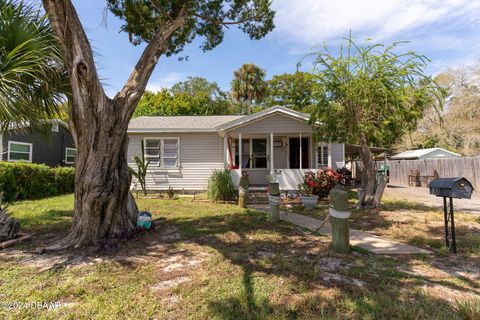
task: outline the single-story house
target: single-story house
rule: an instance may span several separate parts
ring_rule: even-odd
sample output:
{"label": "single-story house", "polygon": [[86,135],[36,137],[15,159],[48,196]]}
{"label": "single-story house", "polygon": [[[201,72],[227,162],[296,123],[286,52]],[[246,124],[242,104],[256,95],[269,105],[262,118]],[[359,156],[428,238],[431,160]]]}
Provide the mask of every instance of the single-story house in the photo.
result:
{"label": "single-story house", "polygon": [[0,161],[18,162],[21,161],[48,165],[49,166],[69,166],[74,164],[76,154],[76,150],[74,140],[68,126],[64,121],[55,119],[47,121],[46,126],[46,132],[41,132],[20,126],[17,126],[0,135]]}
{"label": "single-story house", "polygon": [[141,154],[141,141],[144,141],[146,159],[150,161],[146,180],[147,190],[165,190],[172,186],[175,190],[205,190],[210,176],[214,170],[226,168],[230,169],[235,183],[238,184],[241,175],[248,174],[251,185],[261,187],[268,185],[266,174],[277,174],[281,190],[296,190],[306,171],[326,167],[341,168],[345,165],[344,144],[315,141],[312,128],[309,122],[309,115],[286,108],[277,106],[246,116],[227,115],[215,116],[171,116],[139,117],[131,120],[128,130],[129,137],[128,160],[130,166],[135,167],[134,157]]}
{"label": "single-story house", "polygon": [[398,154],[391,157],[392,160],[414,160],[431,159],[444,158],[461,157],[461,155],[441,148],[425,148],[427,149],[408,150]]}

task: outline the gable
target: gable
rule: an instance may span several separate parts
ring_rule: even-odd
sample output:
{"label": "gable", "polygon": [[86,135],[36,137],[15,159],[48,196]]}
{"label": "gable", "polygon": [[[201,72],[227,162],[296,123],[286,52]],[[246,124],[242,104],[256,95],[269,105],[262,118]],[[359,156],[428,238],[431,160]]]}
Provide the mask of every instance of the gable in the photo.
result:
{"label": "gable", "polygon": [[227,131],[229,133],[252,133],[250,134],[259,133],[265,134],[272,133],[311,133],[312,129],[306,120],[303,120],[296,118],[280,113],[274,113],[264,117],[251,121]]}

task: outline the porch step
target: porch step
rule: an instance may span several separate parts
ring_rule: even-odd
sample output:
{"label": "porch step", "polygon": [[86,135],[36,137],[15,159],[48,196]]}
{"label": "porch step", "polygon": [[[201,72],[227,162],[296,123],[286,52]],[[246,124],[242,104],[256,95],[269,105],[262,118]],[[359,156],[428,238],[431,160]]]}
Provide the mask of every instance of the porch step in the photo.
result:
{"label": "porch step", "polygon": [[268,204],[269,200],[268,199],[268,193],[265,192],[265,189],[262,190],[264,191],[253,191],[250,187],[249,191],[248,204]]}

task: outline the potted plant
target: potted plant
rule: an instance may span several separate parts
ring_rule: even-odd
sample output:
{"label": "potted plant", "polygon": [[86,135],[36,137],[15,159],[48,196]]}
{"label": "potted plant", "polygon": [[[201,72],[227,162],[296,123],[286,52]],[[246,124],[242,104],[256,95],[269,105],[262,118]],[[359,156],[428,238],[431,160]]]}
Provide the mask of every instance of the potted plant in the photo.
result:
{"label": "potted plant", "polygon": [[315,189],[318,188],[319,181],[316,174],[310,171],[305,173],[302,183],[298,185],[299,192],[301,196],[302,204],[306,209],[314,209],[318,202],[319,196],[314,194]]}

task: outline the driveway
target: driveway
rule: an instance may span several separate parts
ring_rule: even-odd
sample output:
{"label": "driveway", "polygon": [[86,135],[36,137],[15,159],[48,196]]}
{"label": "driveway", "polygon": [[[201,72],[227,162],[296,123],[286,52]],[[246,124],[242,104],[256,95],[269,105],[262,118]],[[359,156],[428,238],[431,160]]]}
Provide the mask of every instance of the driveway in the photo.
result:
{"label": "driveway", "polygon": [[[412,187],[393,185],[389,185],[385,191],[384,196],[391,198],[400,199],[425,204],[425,205],[437,207],[443,210],[443,199],[429,194],[429,189],[421,187]],[[454,199],[453,202],[455,211],[461,211],[470,213],[480,215],[480,194],[475,190],[471,199]]]}

